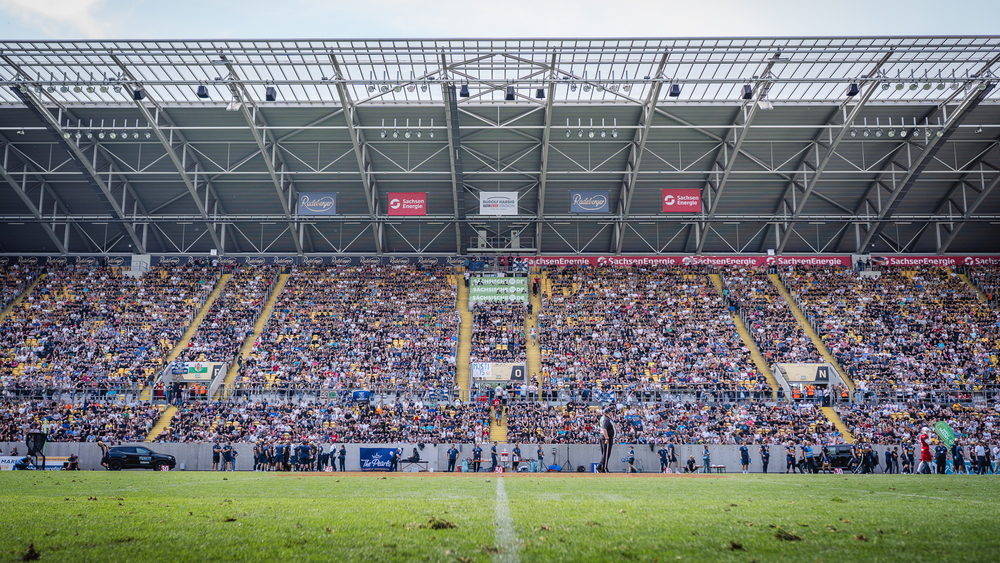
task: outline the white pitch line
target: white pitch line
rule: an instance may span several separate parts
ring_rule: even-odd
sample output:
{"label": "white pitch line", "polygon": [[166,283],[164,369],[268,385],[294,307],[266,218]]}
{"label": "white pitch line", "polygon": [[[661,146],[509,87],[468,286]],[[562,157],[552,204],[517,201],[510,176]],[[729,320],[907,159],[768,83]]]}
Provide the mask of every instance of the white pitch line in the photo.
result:
{"label": "white pitch line", "polygon": [[503,478],[497,478],[496,499],[496,541],[499,552],[495,554],[493,559],[495,563],[516,563],[520,562],[519,553],[519,543],[514,528]]}

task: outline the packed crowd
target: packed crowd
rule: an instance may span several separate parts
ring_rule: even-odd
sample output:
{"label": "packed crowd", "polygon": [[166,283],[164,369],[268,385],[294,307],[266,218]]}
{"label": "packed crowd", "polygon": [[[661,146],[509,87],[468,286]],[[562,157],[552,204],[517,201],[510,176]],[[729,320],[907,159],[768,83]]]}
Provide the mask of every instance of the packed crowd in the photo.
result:
{"label": "packed crowd", "polygon": [[139,278],[123,275],[119,269],[83,265],[49,268],[47,275],[5,320],[0,338],[0,381],[6,387],[72,389],[143,385],[162,368],[163,357],[171,350],[214,285],[218,275],[215,270],[193,264],[181,266],[156,266]]}
{"label": "packed crowd", "polygon": [[188,346],[177,359],[177,361],[202,361],[231,362],[245,339],[253,332],[253,326],[268,296],[270,289],[274,282],[275,270],[265,267],[244,266],[231,271],[230,277],[193,336]]}
{"label": "packed crowd", "polygon": [[525,327],[526,307],[524,303],[516,302],[481,302],[474,305],[472,310],[473,320],[471,362],[493,362],[524,363],[526,356]]}
{"label": "packed crowd", "polygon": [[273,442],[292,440],[361,443],[442,443],[482,441],[489,438],[489,408],[481,403],[427,403],[417,400],[372,404],[365,402],[335,401],[318,403],[306,402],[211,402],[186,404],[175,414],[168,429],[158,437],[156,441],[173,442]]}
{"label": "packed crowd", "polygon": [[162,407],[141,403],[86,402],[70,404],[54,401],[8,401],[0,402],[0,442],[24,442],[27,434],[31,432],[43,432],[48,434],[48,440],[55,442],[134,442],[144,440],[162,412]]}
{"label": "packed crowd", "polygon": [[768,364],[776,363],[816,363],[824,360],[809,337],[795,318],[789,305],[778,291],[763,269],[757,268],[734,268],[720,272],[724,283],[724,293],[727,303],[738,310],[755,342]]}
{"label": "packed crowd", "polygon": [[[740,444],[753,443],[781,444],[791,440],[809,439],[817,443],[842,443],[843,438],[820,410],[810,405],[787,405],[772,406],[750,403],[712,405],[688,402],[621,405],[615,416],[619,433],[616,438],[620,443]],[[597,424],[601,413],[599,408],[570,403],[565,406],[553,406],[542,403],[509,404],[507,411],[508,437],[511,441],[529,443],[597,443]]]}
{"label": "packed crowd", "polygon": [[1000,266],[977,266],[968,268],[967,269],[969,277],[984,294],[987,300],[991,303],[996,304],[1000,298]]}
{"label": "packed crowd", "polygon": [[878,277],[865,277],[848,268],[794,271],[786,276],[788,286],[799,298],[807,315],[811,318],[828,347],[858,385],[883,400],[937,397],[956,400],[955,392],[971,392],[983,385],[998,383],[997,345],[1000,340],[1000,312],[979,301],[975,290],[947,269],[926,267],[910,269],[884,268]]}
{"label": "packed crowd", "polygon": [[2,310],[22,292],[40,272],[40,268],[31,265],[13,264],[0,269],[0,310]]}
{"label": "packed crowd", "polygon": [[728,393],[769,394],[770,390],[765,378],[757,372],[720,295],[707,275],[678,268],[656,267],[628,268],[574,268],[549,272],[547,297],[539,314],[543,377],[543,393],[550,396],[564,389],[575,395],[606,392],[647,394],[666,389],[702,390],[721,396]]}
{"label": "packed crowd", "polygon": [[956,436],[956,441],[966,444],[985,443],[991,444],[1000,441],[1000,414],[995,407],[983,405],[968,406],[954,405],[927,405],[899,402],[875,403],[842,405],[837,408],[838,413],[857,440],[866,443],[888,445],[915,442],[923,427],[931,427],[939,421],[948,422]]}
{"label": "packed crowd", "polygon": [[419,390],[453,387],[458,330],[455,288],[448,282],[444,268],[422,269],[406,266],[353,267],[298,267],[291,274],[262,333],[242,369],[241,384],[247,386],[295,386],[344,390],[362,388],[378,391]]}

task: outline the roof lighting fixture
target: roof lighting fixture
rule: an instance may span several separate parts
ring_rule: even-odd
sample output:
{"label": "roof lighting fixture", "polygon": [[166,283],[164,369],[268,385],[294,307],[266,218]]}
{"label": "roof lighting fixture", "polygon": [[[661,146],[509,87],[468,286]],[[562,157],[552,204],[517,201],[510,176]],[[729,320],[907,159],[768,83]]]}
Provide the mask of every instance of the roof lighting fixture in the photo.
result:
{"label": "roof lighting fixture", "polygon": [[470,95],[469,88],[468,84],[462,84],[460,88],[459,97],[464,98],[468,98]]}
{"label": "roof lighting fixture", "polygon": [[380,92],[385,93],[389,92],[390,88],[388,85],[384,85],[384,84],[380,86]]}
{"label": "roof lighting fixture", "polygon": [[567,129],[566,132],[566,136],[567,138],[571,137],[571,133],[570,129]]}
{"label": "roof lighting fixture", "polygon": [[144,135],[146,139],[150,139],[151,137],[151,131],[148,129],[147,129],[144,134]]}
{"label": "roof lighting fixture", "polygon": [[376,90],[376,86],[374,84],[371,84],[367,85],[367,91],[370,93],[374,92]]}
{"label": "roof lighting fixture", "polygon": [[981,125],[977,127],[977,128],[975,131],[976,134],[981,134],[983,131],[983,129]]}
{"label": "roof lighting fixture", "polygon": [[515,99],[514,87],[509,85],[506,89],[505,101],[514,101]]}
{"label": "roof lighting fixture", "polygon": [[891,86],[889,83],[885,82],[884,81],[881,85],[881,89],[884,90],[888,90]]}
{"label": "roof lighting fixture", "polygon": [[116,85],[113,88],[114,93],[120,93],[121,91],[121,86]]}
{"label": "roof lighting fixture", "polygon": [[105,133],[102,129],[102,131],[99,131],[98,135],[97,135],[99,139],[103,140],[105,137]]}
{"label": "roof lighting fixture", "polygon": [[25,131],[23,128],[19,128],[16,133],[18,135],[25,135]]}
{"label": "roof lighting fixture", "polygon": [[61,93],[67,93],[69,90],[68,86],[62,85],[59,89]]}
{"label": "roof lighting fixture", "polygon": [[420,86],[420,91],[422,92],[426,92],[427,90],[427,85],[426,83],[422,83]]}
{"label": "roof lighting fixture", "polygon": [[614,118],[614,127],[612,130],[611,135],[613,138],[617,138],[618,134],[617,129],[617,118]]}
{"label": "roof lighting fixture", "polygon": [[75,139],[79,141],[81,139],[82,135],[82,133],[78,130],[77,130],[74,135]]}
{"label": "roof lighting fixture", "polygon": [[434,133],[433,126],[434,128],[433,122],[433,118],[431,118],[430,123],[430,129],[428,135],[430,138],[434,138]]}
{"label": "roof lighting fixture", "polygon": [[936,136],[938,137],[942,137],[944,133],[944,129],[943,128],[939,128],[936,132]]}
{"label": "roof lighting fixture", "polygon": [[108,91],[108,87],[105,85],[103,85],[99,87],[99,92],[103,93],[107,93]]}
{"label": "roof lighting fixture", "polygon": [[576,92],[578,88],[577,84],[575,83],[571,83],[570,86],[570,91],[572,92]]}
{"label": "roof lighting fixture", "polygon": [[117,138],[117,133],[113,130],[109,132],[109,138],[113,140]]}
{"label": "roof lighting fixture", "polygon": [[896,90],[902,90],[905,88],[904,84],[900,83],[897,83],[896,86]]}
{"label": "roof lighting fixture", "polygon": [[887,136],[891,138],[895,136],[896,133],[894,129],[890,128],[887,132]]}
{"label": "roof lighting fixture", "polygon": [[411,138],[411,133],[409,129],[409,121],[407,118],[406,123],[406,130],[404,134],[404,137],[408,139]]}
{"label": "roof lighting fixture", "polygon": [[852,127],[849,133],[852,138],[856,137],[858,133],[856,129]]}
{"label": "roof lighting fixture", "polygon": [[905,138],[907,135],[907,131],[905,128],[901,128],[899,132],[900,139],[901,138]]}
{"label": "roof lighting fixture", "polygon": [[589,92],[591,89],[591,85],[589,84],[584,84],[582,89],[583,89],[584,92]]}
{"label": "roof lighting fixture", "polygon": [[882,129],[880,128],[878,128],[875,132],[875,136],[878,138],[882,137],[883,133]]}
{"label": "roof lighting fixture", "polygon": [[94,93],[95,91],[94,85],[93,87],[92,85],[86,87],[86,92],[89,93]]}
{"label": "roof lighting fixture", "polygon": [[846,95],[850,97],[856,96],[860,91],[859,85],[856,83],[850,83],[847,90]]}
{"label": "roof lighting fixture", "polygon": [[869,137],[871,135],[871,131],[867,128],[865,129],[864,129],[863,133],[862,133],[865,138]]}
{"label": "roof lighting fixture", "polygon": [[916,83],[911,83],[909,87],[909,88],[911,91],[919,89],[918,88],[918,84]]}
{"label": "roof lighting fixture", "polygon": [[50,93],[54,93],[55,91],[55,87],[53,86],[49,86],[48,85],[47,90]]}
{"label": "roof lighting fixture", "polygon": [[133,133],[133,139],[138,139],[140,135],[139,134],[138,130],[134,130]]}
{"label": "roof lighting fixture", "polygon": [[387,132],[385,128],[385,119],[382,119],[382,128],[380,132],[380,138],[382,138],[383,139],[387,137]]}
{"label": "roof lighting fixture", "polygon": [[92,140],[93,138],[93,134],[91,130],[88,130],[86,133],[86,137],[88,140]]}
{"label": "roof lighting fixture", "polygon": [[77,85],[73,87],[73,92],[76,93],[82,93],[83,89],[81,86]]}
{"label": "roof lighting fixture", "polygon": [[196,92],[196,96],[200,99],[209,99],[209,93],[207,85],[199,85]]}

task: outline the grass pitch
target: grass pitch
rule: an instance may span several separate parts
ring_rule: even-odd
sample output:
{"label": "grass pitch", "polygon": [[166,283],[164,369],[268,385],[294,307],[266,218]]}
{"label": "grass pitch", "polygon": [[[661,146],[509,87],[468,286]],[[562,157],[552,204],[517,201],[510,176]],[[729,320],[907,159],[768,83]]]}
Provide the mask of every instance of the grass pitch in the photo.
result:
{"label": "grass pitch", "polygon": [[491,474],[305,474],[142,472],[4,472],[0,477],[0,561],[285,561],[524,561],[759,561],[847,562],[900,561],[995,561],[1000,559],[1000,480],[992,476],[731,475],[715,477],[525,474],[497,477]]}

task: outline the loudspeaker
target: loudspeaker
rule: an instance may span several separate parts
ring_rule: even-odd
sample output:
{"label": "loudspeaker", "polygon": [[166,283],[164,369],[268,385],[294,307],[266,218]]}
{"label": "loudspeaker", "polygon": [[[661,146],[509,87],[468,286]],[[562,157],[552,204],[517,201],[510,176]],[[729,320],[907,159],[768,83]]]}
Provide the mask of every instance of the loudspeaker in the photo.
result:
{"label": "loudspeaker", "polygon": [[34,456],[43,454],[41,453],[47,440],[47,434],[43,433],[29,433],[26,437],[26,445],[28,449],[27,455]]}
{"label": "loudspeaker", "polygon": [[276,101],[276,88],[273,86],[267,86],[265,89],[265,101],[272,102]]}
{"label": "loudspeaker", "polygon": [[133,98],[135,101],[139,101],[144,99],[145,97],[145,92],[143,88],[138,88],[133,90]]}

